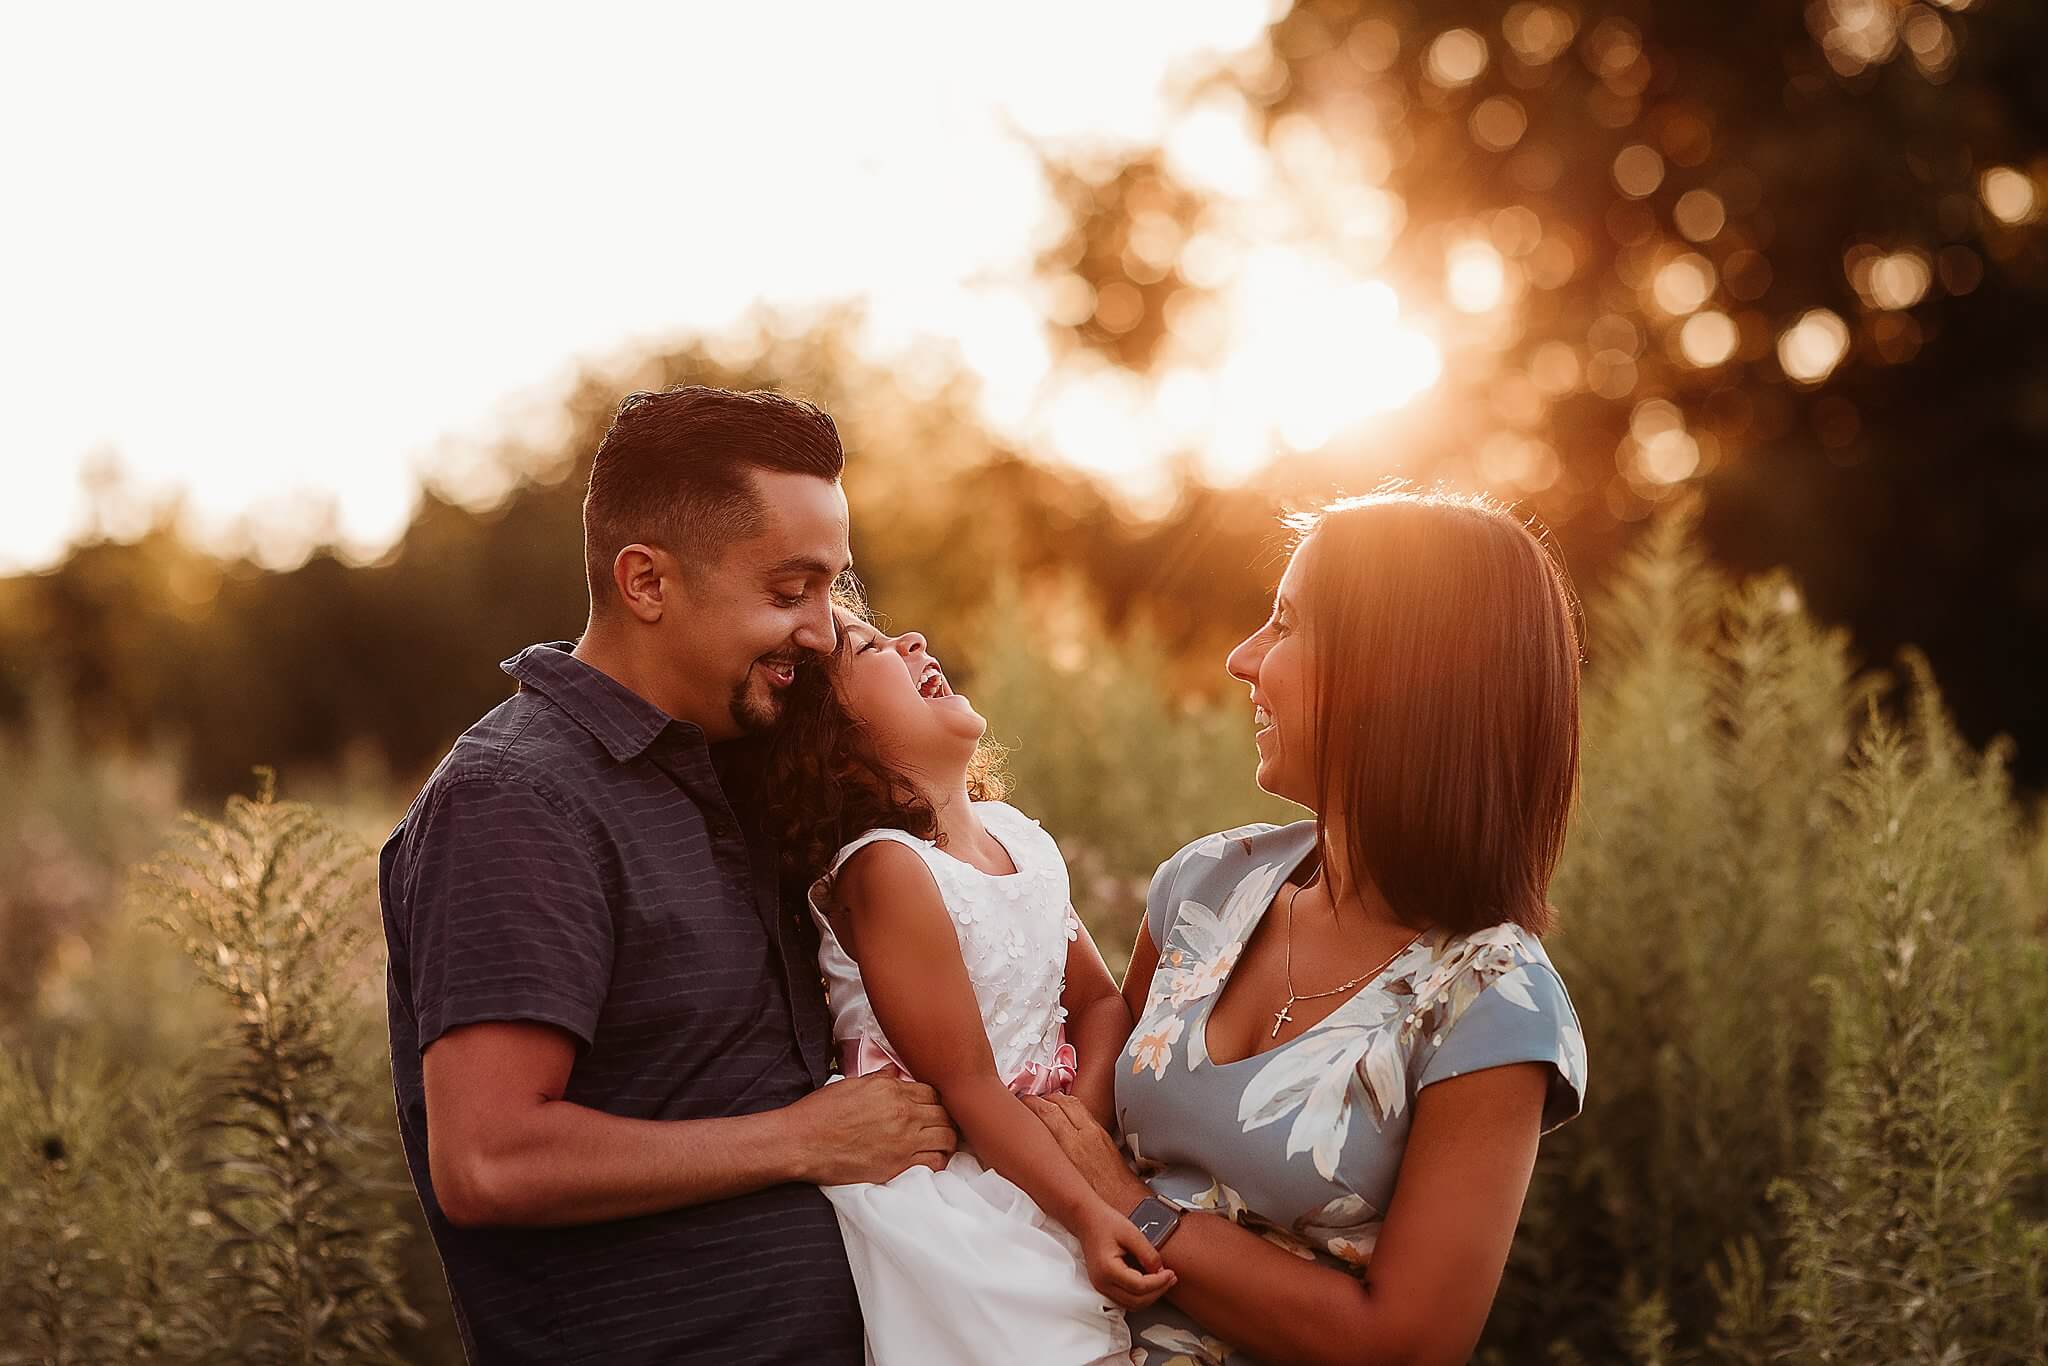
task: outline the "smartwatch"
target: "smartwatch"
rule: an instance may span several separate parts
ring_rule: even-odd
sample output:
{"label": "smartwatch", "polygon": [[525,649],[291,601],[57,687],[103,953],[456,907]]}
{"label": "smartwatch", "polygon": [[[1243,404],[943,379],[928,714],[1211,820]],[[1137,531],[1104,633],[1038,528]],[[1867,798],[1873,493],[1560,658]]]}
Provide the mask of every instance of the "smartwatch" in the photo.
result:
{"label": "smartwatch", "polygon": [[1127,1217],[1140,1230],[1155,1249],[1161,1247],[1177,1228],[1182,1216],[1182,1210],[1155,1195],[1148,1195],[1140,1201]]}

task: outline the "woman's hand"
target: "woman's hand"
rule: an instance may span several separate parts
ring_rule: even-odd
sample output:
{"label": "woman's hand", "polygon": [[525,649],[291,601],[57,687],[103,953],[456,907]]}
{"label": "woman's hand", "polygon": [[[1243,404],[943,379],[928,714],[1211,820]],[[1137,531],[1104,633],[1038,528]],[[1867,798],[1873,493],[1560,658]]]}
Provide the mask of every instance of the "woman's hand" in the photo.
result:
{"label": "woman's hand", "polygon": [[1165,1268],[1157,1250],[1129,1219],[1097,1201],[1073,1231],[1080,1244],[1089,1280],[1100,1293],[1128,1312],[1151,1306],[1178,1282],[1175,1273]]}
{"label": "woman's hand", "polygon": [[1152,1192],[1130,1169],[1109,1133],[1091,1114],[1085,1104],[1071,1096],[1058,1094],[1044,1097],[1028,1097],[1023,1100],[1058,1143],[1067,1158],[1112,1212],[1122,1215],[1135,1208],[1137,1203]]}

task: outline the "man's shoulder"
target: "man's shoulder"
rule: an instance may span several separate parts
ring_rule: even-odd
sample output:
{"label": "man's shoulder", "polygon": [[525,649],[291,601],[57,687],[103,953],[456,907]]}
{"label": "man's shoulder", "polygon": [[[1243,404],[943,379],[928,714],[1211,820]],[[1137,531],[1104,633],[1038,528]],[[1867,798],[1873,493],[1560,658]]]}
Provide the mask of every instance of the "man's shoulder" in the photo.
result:
{"label": "man's shoulder", "polygon": [[607,757],[597,740],[540,691],[522,688],[481,717],[460,736],[428,782],[429,791],[457,784],[479,782],[539,788],[563,799],[600,778]]}
{"label": "man's shoulder", "polygon": [[602,824],[603,803],[596,798],[606,759],[601,744],[541,693],[525,688],[513,694],[476,721],[454,743],[421,788],[390,840],[396,845],[429,821],[436,809],[452,801],[489,801],[503,797],[527,798],[555,809],[565,821],[588,832]]}

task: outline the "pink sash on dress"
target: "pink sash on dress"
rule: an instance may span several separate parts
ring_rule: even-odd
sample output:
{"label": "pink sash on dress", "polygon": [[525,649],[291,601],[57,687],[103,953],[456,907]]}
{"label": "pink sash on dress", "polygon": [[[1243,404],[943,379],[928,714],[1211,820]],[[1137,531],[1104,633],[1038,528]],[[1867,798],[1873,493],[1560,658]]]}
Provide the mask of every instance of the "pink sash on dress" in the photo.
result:
{"label": "pink sash on dress", "polygon": [[[1062,1025],[1057,1034],[1058,1041],[1051,1064],[1027,1063],[1022,1071],[1006,1083],[1008,1089],[1021,1097],[1071,1093],[1078,1063],[1076,1049],[1068,1042]],[[863,1035],[856,1039],[837,1040],[841,1070],[848,1078],[888,1071],[905,1079],[912,1079],[909,1071],[886,1045],[872,1035]]]}

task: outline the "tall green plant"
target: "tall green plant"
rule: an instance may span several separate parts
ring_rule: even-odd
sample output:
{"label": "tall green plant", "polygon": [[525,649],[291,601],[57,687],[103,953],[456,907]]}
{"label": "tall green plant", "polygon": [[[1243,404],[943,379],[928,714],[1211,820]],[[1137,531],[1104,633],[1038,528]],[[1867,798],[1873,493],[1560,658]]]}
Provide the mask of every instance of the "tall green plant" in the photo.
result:
{"label": "tall green plant", "polygon": [[1841,1362],[2038,1361],[2046,1351],[2036,1306],[2026,1302],[2035,1237],[2010,1204],[2026,1138],[2001,1092],[1978,1026],[2000,1003],[1978,999],[1983,970],[1977,950],[1990,927],[1995,884],[1979,824],[1998,759],[1966,763],[1923,679],[1912,722],[1904,731],[1874,712],[1846,779],[1843,809],[1833,840],[1838,877],[1832,908],[1844,949],[1844,974],[1830,984],[1834,1018],[1830,1076],[1813,1166],[1800,1182],[1783,1187],[1790,1241],[1784,1301],[1803,1359]]}
{"label": "tall green plant", "polygon": [[348,996],[374,930],[361,902],[367,855],[307,806],[276,801],[267,773],[257,799],[231,798],[222,822],[191,818],[184,842],[146,867],[143,885],[165,926],[234,1011],[211,1161],[211,1214],[222,1226],[220,1273],[232,1287],[236,1354],[247,1362],[336,1362],[387,1359],[395,1325],[413,1317],[400,1292],[394,1252],[404,1230],[390,1215],[390,1184],[374,1178],[388,1119],[372,1110],[346,1065],[365,1048]]}
{"label": "tall green plant", "polygon": [[118,1184],[109,1177],[118,1150],[122,1092],[116,1078],[97,1060],[81,1058],[65,1047],[54,1058],[47,1084],[24,1061],[0,1052],[0,1320],[11,1327],[0,1343],[0,1361],[56,1366],[84,1366],[118,1358],[122,1341],[122,1302],[106,1289],[120,1278],[117,1258],[101,1234],[115,1227],[119,1217]]}
{"label": "tall green plant", "polygon": [[[1538,1344],[1600,1358],[1755,1361],[1790,1345],[1786,1277],[1808,1275],[1809,1247],[1787,1268],[1788,1227],[1765,1192],[1839,1154],[1845,1070],[1839,1003],[1814,985],[1825,975],[1860,1000],[1879,990],[1859,906],[1877,892],[1870,848],[1841,835],[1841,794],[1869,764],[1855,737],[1878,681],[1855,673],[1843,635],[1814,625],[1790,582],[1774,574],[1731,587],[1705,564],[1684,508],[1653,526],[1590,612],[1581,805],[1553,891],[1563,923],[1551,946],[1586,1025],[1593,1074],[1586,1116],[1548,1141],[1487,1342],[1506,1361]],[[1903,818],[1928,861],[1920,870],[1962,904],[1951,991],[1985,1006],[1976,1020],[1988,1085],[2023,1084],[2009,1133],[2040,1141],[2025,1102],[2045,1061],[2034,1003],[2046,989],[2037,902],[2027,902],[2016,815],[1999,752],[1976,757],[1947,724],[1923,667],[1911,659],[1908,731],[1916,768],[1947,795]],[[1956,1159],[1974,1178],[2016,1193],[1997,1144]],[[2002,1244],[2010,1275],[2024,1277],[2029,1234],[2023,1222]]]}

